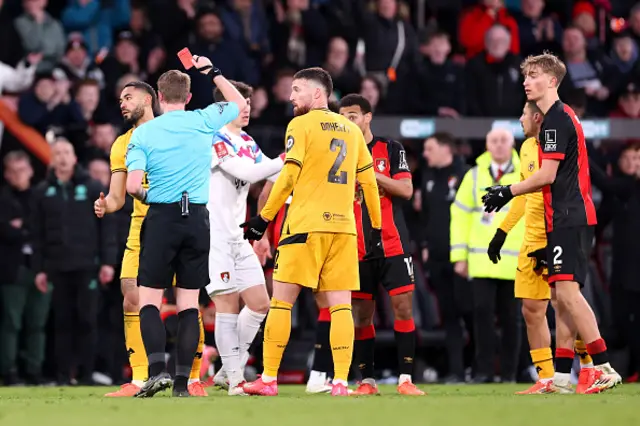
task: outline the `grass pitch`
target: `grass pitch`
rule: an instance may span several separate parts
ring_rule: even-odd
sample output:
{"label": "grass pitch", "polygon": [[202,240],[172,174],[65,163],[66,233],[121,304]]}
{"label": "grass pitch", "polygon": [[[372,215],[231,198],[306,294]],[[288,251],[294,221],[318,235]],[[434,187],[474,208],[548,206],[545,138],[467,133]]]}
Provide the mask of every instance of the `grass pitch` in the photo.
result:
{"label": "grass pitch", "polygon": [[625,385],[601,395],[541,395],[517,396],[513,394],[527,385],[465,385],[460,386],[422,386],[429,394],[424,397],[404,397],[396,395],[394,386],[381,386],[382,396],[333,398],[328,395],[305,395],[303,386],[281,386],[279,397],[228,397],[225,392],[209,389],[209,398],[172,399],[167,391],[151,399],[109,399],[101,396],[110,388],[0,388],[0,426],[146,426],[181,425],[320,426],[442,426],[446,425],[475,426],[546,426],[574,424],[581,426],[640,426],[640,385]]}

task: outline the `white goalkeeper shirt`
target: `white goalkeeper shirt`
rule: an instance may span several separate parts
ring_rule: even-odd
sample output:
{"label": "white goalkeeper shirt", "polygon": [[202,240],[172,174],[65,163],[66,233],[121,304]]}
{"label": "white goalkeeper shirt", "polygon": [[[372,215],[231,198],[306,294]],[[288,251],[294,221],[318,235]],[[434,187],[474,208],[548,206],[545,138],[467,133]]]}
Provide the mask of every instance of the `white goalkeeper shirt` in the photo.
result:
{"label": "white goalkeeper shirt", "polygon": [[210,217],[211,244],[243,240],[243,231],[239,225],[246,221],[247,213],[247,200],[250,184],[255,183],[268,178],[274,181],[283,166],[283,161],[281,157],[270,159],[264,155],[252,137],[243,131],[238,135],[232,134],[226,125],[216,133],[213,140],[213,154],[212,158],[209,201],[207,205]]}

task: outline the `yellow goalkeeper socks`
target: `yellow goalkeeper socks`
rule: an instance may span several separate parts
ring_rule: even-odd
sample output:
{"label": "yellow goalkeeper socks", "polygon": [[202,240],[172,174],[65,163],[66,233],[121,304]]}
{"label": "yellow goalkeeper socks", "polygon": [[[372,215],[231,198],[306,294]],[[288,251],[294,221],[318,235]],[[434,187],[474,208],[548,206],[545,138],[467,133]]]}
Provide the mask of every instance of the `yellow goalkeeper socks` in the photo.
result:
{"label": "yellow goalkeeper socks", "polygon": [[580,340],[575,340],[574,346],[575,352],[579,355],[580,363],[581,367],[593,367],[593,360],[587,351],[586,345],[585,345],[584,341]]}
{"label": "yellow goalkeeper socks", "polygon": [[555,372],[553,362],[553,358],[551,348],[548,347],[546,348],[535,349],[530,351],[531,358],[540,379],[548,379],[553,378]]}
{"label": "yellow goalkeeper socks", "polygon": [[125,342],[129,359],[129,363],[132,370],[132,382],[140,387],[148,377],[148,362],[140,327],[140,318],[139,313],[131,312],[124,312],[124,326]]}
{"label": "yellow goalkeeper socks", "polygon": [[263,376],[270,378],[277,378],[279,367],[290,336],[291,328],[291,314],[292,304],[272,298],[270,306],[270,310],[267,316],[264,332],[264,338],[263,357],[264,369]]}
{"label": "yellow goalkeeper socks", "polygon": [[352,360],[354,337],[354,323],[350,304],[336,305],[330,308],[331,317],[330,336],[330,341],[334,365],[334,380],[347,381],[350,367]]}
{"label": "yellow goalkeeper socks", "polygon": [[200,377],[204,344],[204,330],[202,316],[200,311],[198,315],[199,327],[199,331],[200,331],[198,344],[188,382],[189,384],[200,381]]}

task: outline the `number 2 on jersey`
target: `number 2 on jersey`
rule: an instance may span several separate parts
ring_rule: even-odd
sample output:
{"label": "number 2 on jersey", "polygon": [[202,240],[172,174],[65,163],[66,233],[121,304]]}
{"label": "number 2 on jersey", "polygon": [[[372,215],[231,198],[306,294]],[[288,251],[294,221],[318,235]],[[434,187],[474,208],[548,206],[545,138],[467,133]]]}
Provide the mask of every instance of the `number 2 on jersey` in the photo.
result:
{"label": "number 2 on jersey", "polygon": [[338,154],[332,166],[329,171],[328,176],[328,183],[347,184],[348,179],[346,170],[338,172],[347,155],[347,147],[344,140],[333,138],[330,143],[330,149],[333,153],[338,149]]}

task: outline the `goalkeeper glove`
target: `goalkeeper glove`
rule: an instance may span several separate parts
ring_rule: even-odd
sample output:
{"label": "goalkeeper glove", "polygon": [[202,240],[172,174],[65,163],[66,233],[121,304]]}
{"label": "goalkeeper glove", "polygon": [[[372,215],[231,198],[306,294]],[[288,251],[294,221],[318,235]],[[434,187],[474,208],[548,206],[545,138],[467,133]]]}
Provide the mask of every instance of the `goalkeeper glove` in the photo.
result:
{"label": "goalkeeper glove", "polygon": [[491,261],[496,265],[501,259],[500,251],[506,239],[507,235],[508,234],[501,229],[499,227],[489,244],[488,251],[488,255]]}
{"label": "goalkeeper glove", "polygon": [[503,207],[513,198],[513,195],[510,188],[510,185],[495,185],[497,186],[488,187],[484,189],[488,192],[482,198],[483,203],[485,207],[485,212],[490,213],[494,211],[498,212]]}
{"label": "goalkeeper glove", "polygon": [[259,215],[253,217],[248,221],[240,225],[241,228],[247,228],[244,232],[244,239],[251,241],[260,240],[263,236],[270,222],[266,220]]}
{"label": "goalkeeper glove", "polygon": [[382,243],[382,238],[381,229],[372,228],[370,233],[370,237],[367,252],[363,258],[364,261],[366,261],[384,258],[384,251]]}
{"label": "goalkeeper glove", "polygon": [[536,260],[536,264],[533,270],[538,272],[540,271],[544,268],[548,267],[546,255],[546,247],[545,247],[528,254],[528,257]]}

